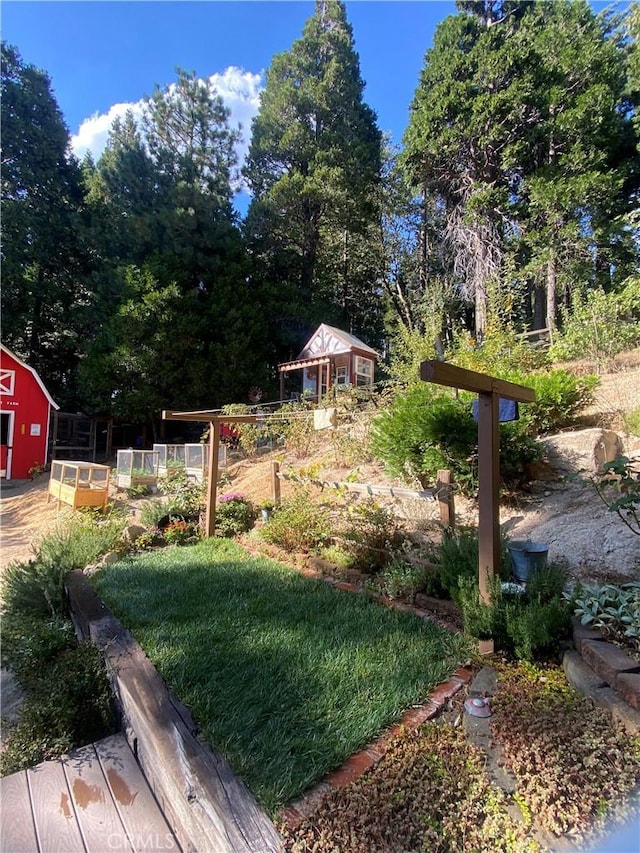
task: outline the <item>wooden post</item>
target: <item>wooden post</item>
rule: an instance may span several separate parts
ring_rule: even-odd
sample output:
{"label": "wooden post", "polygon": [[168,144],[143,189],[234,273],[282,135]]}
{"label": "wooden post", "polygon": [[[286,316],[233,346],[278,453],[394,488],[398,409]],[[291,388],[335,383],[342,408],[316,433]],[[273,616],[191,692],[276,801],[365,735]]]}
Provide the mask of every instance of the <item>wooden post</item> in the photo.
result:
{"label": "wooden post", "polygon": [[280,465],[278,461],[271,461],[271,494],[274,505],[279,506],[281,502],[281,484],[278,475],[280,469]]}
{"label": "wooden post", "polygon": [[[491,580],[499,572],[500,554],[499,507],[499,397],[522,402],[534,402],[537,396],[533,389],[435,360],[421,363],[420,374],[422,380],[478,393],[478,466],[479,520],[478,530],[479,550],[478,578],[480,599],[485,603],[490,602]],[[494,653],[494,640],[484,640],[479,643],[480,654]]]}
{"label": "wooden post", "polygon": [[437,481],[436,486],[440,512],[440,519],[443,526],[447,529],[453,530],[455,527],[455,509],[451,471],[447,469],[443,469],[437,471]]}
{"label": "wooden post", "polygon": [[499,426],[498,415],[499,397],[493,393],[480,393],[478,407],[478,480],[482,486],[479,490],[478,500],[479,516],[478,534],[479,546],[479,588],[481,601],[487,605],[490,601],[490,585],[492,577],[499,573],[500,561],[499,509]]}
{"label": "wooden post", "polygon": [[217,492],[218,470],[218,456],[220,444],[220,420],[210,421],[208,476],[207,502],[206,513],[206,536],[211,537],[215,535],[215,524]]}

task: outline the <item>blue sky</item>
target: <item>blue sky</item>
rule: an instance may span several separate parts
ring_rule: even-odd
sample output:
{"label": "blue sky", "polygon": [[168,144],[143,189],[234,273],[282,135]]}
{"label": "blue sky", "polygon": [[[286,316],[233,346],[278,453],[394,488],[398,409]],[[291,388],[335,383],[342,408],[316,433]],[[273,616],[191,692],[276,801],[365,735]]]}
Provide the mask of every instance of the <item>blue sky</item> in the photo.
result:
{"label": "blue sky", "polygon": [[[175,81],[177,65],[204,78],[211,77],[232,110],[232,119],[243,121],[247,138],[265,73],[274,55],[286,50],[302,35],[303,25],[313,12],[314,2],[214,2],[206,0],[199,2],[38,2],[3,0],[2,21],[3,38],[18,48],[24,60],[48,72],[57,101],[72,135],[76,152],[81,154],[89,147],[97,154],[106,137],[107,117],[115,105],[134,104],[153,91],[155,83],[164,86]],[[405,2],[401,0],[352,0],[346,3],[365,82],[365,101],[377,112],[380,129],[390,132],[397,143],[401,141],[426,49],[431,46],[436,25],[455,10],[455,2]]]}

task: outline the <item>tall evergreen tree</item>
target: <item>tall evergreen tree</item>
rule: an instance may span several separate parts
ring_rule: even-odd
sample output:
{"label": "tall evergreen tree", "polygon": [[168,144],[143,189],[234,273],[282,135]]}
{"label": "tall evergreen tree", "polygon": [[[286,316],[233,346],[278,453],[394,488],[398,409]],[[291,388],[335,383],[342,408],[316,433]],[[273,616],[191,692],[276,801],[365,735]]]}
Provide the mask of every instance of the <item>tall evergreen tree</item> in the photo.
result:
{"label": "tall evergreen tree", "polygon": [[25,64],[16,48],[3,42],[1,47],[2,207],[2,332],[5,343],[37,370],[60,405],[68,407],[76,406],[75,372],[83,342],[83,330],[92,298],[85,281],[87,258],[80,243],[79,228],[82,203],[80,172],[77,162],[69,153],[69,135],[51,88],[49,76],[32,65]]}
{"label": "tall evergreen tree", "polygon": [[344,4],[335,0],[317,0],[314,14],[307,22],[302,36],[289,51],[275,57],[269,69],[258,116],[253,121],[251,142],[244,173],[253,195],[245,226],[254,262],[254,275],[261,280],[269,306],[278,358],[287,357],[300,343],[300,328],[321,321],[338,323],[368,337],[380,331],[380,284],[381,262],[377,249],[378,214],[375,190],[380,178],[381,138],[373,111],[363,102],[363,86],[351,28],[347,21]]}
{"label": "tall evergreen tree", "polygon": [[466,0],[458,5],[466,11],[445,20],[436,31],[433,49],[428,50],[405,139],[405,164],[412,183],[443,208],[447,225],[443,235],[456,259],[456,270],[461,290],[474,301],[476,332],[484,333],[492,291],[504,302],[517,303],[511,281],[522,281],[535,299],[535,326],[555,325],[557,291],[563,293],[576,278],[593,285],[596,280],[593,256],[609,257],[617,239],[609,225],[625,208],[630,169],[629,121],[623,110],[624,57],[617,44],[584,0],[517,3],[488,0]]}
{"label": "tall evergreen tree", "polygon": [[235,133],[228,127],[228,112],[218,95],[194,75],[179,71],[177,84],[156,91],[147,102],[140,130],[131,116],[113,130],[109,144],[90,179],[95,210],[107,223],[122,222],[117,251],[106,261],[103,292],[108,296],[114,283],[119,294],[83,369],[94,406],[101,407],[109,399],[116,413],[147,417],[153,423],[161,407],[191,409],[221,405],[232,400],[245,399],[248,387],[264,382],[265,362],[261,321],[252,297],[243,242],[231,204],[231,177],[235,164]]}

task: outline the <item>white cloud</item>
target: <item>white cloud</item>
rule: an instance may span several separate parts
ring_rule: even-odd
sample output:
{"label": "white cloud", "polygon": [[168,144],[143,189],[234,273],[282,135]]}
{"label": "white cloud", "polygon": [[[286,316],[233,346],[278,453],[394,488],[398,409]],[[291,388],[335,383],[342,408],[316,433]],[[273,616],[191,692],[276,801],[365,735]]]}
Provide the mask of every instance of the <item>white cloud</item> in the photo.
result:
{"label": "white cloud", "polygon": [[123,117],[128,110],[132,111],[137,119],[142,115],[142,101],[135,103],[121,103],[113,105],[106,114],[95,114],[81,123],[77,134],[71,136],[71,146],[74,153],[80,160],[89,150],[95,161],[99,158],[105,148],[110,128],[116,118]]}
{"label": "white cloud", "polygon": [[[221,97],[230,111],[230,126],[234,129],[242,125],[242,139],[237,148],[238,157],[241,165],[246,154],[249,141],[252,118],[257,114],[259,106],[259,97],[263,84],[262,74],[255,74],[231,65],[221,73],[212,74],[208,79],[211,85]],[[132,110],[136,118],[141,117],[144,101],[133,103],[122,103],[113,105],[106,114],[95,114],[82,122],[76,134],[72,136],[71,145],[73,152],[81,159],[88,150],[92,155],[97,162],[105,147],[110,127],[115,119],[123,116],[128,110]]]}

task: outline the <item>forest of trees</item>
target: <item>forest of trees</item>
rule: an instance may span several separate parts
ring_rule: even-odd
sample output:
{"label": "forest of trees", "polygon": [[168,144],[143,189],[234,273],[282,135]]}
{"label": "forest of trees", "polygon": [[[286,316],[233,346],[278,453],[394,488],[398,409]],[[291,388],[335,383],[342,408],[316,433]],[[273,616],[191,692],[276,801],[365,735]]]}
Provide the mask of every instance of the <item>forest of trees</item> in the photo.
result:
{"label": "forest of trees", "polygon": [[[640,96],[640,7],[635,2],[623,13],[595,13],[585,0],[458,0],[456,13],[439,24],[417,84],[401,149],[384,138],[366,102],[354,37],[342,1],[316,0],[315,11],[291,49],[274,57],[251,129],[246,163],[236,163],[236,136],[221,98],[193,73],[178,71],[176,83],[149,96],[140,122],[131,113],[114,123],[100,159],[77,161],[47,73],[23,62],[17,47],[2,43],[1,103],[2,167],[2,335],[4,343],[36,369],[62,409],[152,421],[162,408],[195,409],[247,401],[248,388],[259,385],[274,399],[277,362],[293,359],[319,322],[340,326],[386,354],[417,345],[427,355],[437,338],[446,346],[463,330],[480,341],[494,329],[560,328],[573,302],[595,292],[616,294],[639,269]],[[243,220],[232,207],[240,168],[252,201]]]}

